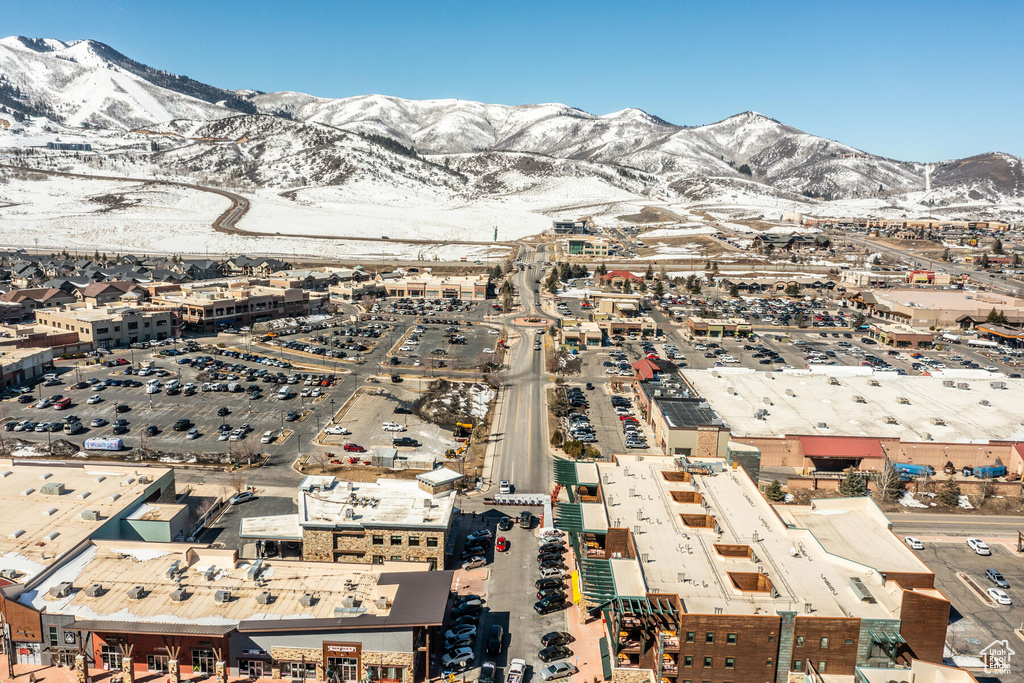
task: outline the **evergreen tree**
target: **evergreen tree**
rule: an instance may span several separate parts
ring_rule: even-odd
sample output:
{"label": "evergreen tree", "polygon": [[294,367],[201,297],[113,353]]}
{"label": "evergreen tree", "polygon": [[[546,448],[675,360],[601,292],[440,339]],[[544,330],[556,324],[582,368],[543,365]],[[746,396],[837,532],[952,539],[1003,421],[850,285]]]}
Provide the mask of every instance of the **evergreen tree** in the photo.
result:
{"label": "evergreen tree", "polygon": [[797,298],[800,293],[799,286],[795,283],[790,283],[785,290],[785,294],[793,298]]}
{"label": "evergreen tree", "polygon": [[739,292],[738,285],[734,284],[730,286],[729,294],[730,296],[735,298],[739,297]]}
{"label": "evergreen tree", "polygon": [[739,173],[749,176],[752,176],[752,170],[748,164],[744,163],[737,169]]}
{"label": "evergreen tree", "polygon": [[647,284],[643,281],[641,281],[638,286],[637,288],[640,293],[646,293],[648,289]]}
{"label": "evergreen tree", "polygon": [[852,497],[862,496],[867,494],[867,483],[865,477],[854,468],[851,467],[844,470],[844,477],[840,481],[838,489],[841,496]]}
{"label": "evergreen tree", "polygon": [[654,275],[653,266],[649,264],[644,276],[644,280],[652,280]]}
{"label": "evergreen tree", "polygon": [[766,499],[772,502],[782,502],[785,498],[786,495],[781,486],[780,482],[776,479],[771,481],[765,488],[763,493]]}
{"label": "evergreen tree", "polygon": [[664,292],[664,286],[662,280],[658,280],[655,284],[653,292],[655,297],[659,299],[663,298]]}
{"label": "evergreen tree", "polygon": [[948,507],[955,507],[959,505],[960,488],[953,476],[949,476],[941,485],[937,493],[936,499],[939,503]]}
{"label": "evergreen tree", "polygon": [[1006,324],[1008,321],[1007,317],[1004,312],[998,311],[994,308],[992,308],[986,318],[986,323],[1001,324]]}
{"label": "evergreen tree", "polygon": [[998,238],[996,238],[993,243],[991,250],[993,254],[1000,255],[1004,253],[1003,242]]}
{"label": "evergreen tree", "polygon": [[632,293],[632,287],[631,283],[629,279],[624,279],[622,287],[622,293]]}
{"label": "evergreen tree", "polygon": [[941,258],[945,262],[949,262],[950,260],[950,251],[948,247],[947,247],[943,250]]}

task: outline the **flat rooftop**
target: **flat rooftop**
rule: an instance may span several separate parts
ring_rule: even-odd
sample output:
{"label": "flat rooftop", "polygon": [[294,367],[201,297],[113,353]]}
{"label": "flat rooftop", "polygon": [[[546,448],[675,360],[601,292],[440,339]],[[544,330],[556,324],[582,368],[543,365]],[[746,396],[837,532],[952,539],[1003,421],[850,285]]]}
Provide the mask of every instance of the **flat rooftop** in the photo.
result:
{"label": "flat rooftop", "polygon": [[[435,615],[440,624],[451,575],[445,572],[429,572],[427,563],[388,563],[373,566],[336,563],[315,563],[279,560],[262,560],[257,572],[252,561],[238,559],[235,551],[193,544],[110,541],[94,541],[43,581],[23,592],[18,601],[48,613],[73,616],[80,620],[124,622],[149,622],[195,626],[232,625],[249,620],[345,619],[358,617],[401,618],[395,611],[405,611],[410,618],[417,610],[416,600],[436,605],[433,594],[397,597],[403,581],[416,582],[420,575],[437,574],[435,592],[444,592],[439,614]],[[72,589],[64,596],[49,592],[67,581]],[[128,591],[137,586],[143,588],[143,598],[129,598]],[[230,599],[219,603],[216,599],[218,591],[230,591]],[[185,593],[185,600],[172,600],[172,593],[180,587]],[[257,597],[268,591],[273,598],[264,605],[257,601]],[[307,593],[316,597],[308,607],[300,602]],[[99,585],[99,594],[91,597],[86,589]],[[397,581],[385,578],[396,573],[401,575]]]}
{"label": "flat rooftop", "polygon": [[374,527],[447,529],[450,524],[455,498],[454,490],[435,495],[422,491],[415,480],[379,479],[374,483],[340,481],[331,477],[321,478],[307,478],[300,487],[298,502],[298,520],[301,527],[332,528],[357,528]]}
{"label": "flat rooftop", "polygon": [[[945,378],[938,376],[901,376],[887,371],[860,375],[861,368],[840,368],[811,372],[802,371],[762,372],[739,370],[732,372],[683,370],[685,376],[739,437],[781,437],[788,434],[891,437],[909,441],[931,440],[946,442],[983,442],[993,440],[1024,440],[1024,428],[1019,408],[1024,402],[1024,380],[995,375],[987,379]],[[754,416],[761,408],[768,410],[765,420]],[[944,386],[945,381],[953,381],[954,387]]]}
{"label": "flat rooftop", "polygon": [[[21,584],[53,563],[96,532],[114,516],[145,499],[172,470],[162,468],[132,468],[101,465],[78,467],[53,467],[30,465],[12,465],[10,460],[0,460],[0,508],[8,513],[0,519],[0,570],[9,569],[19,573],[14,579]],[[63,494],[43,494],[43,486],[57,484],[63,484]],[[81,514],[86,511],[96,511],[96,519]],[[140,475],[147,478],[146,482],[140,481]]]}
{"label": "flat rooftop", "polygon": [[1006,309],[1024,308],[1024,299],[987,291],[983,292],[959,290],[925,289],[907,288],[909,289],[888,289],[870,290],[878,301],[884,303],[893,303],[905,306],[927,309],[941,308],[945,309],[962,310],[989,309],[993,306]]}
{"label": "flat rooftop", "polygon": [[685,428],[706,425],[723,425],[723,420],[707,402],[688,398],[659,398],[654,399],[664,414],[669,427]]}
{"label": "flat rooftop", "polygon": [[[693,474],[688,482],[671,460],[617,456],[618,463],[598,463],[602,474],[602,488],[613,527],[631,529],[648,591],[678,594],[686,612],[713,614],[718,608],[727,614],[775,614],[779,609],[825,617],[896,618],[901,598],[898,586],[886,583],[874,565],[852,563],[846,555],[855,551],[834,532],[822,542],[811,530],[790,526],[775,513],[743,470],[730,470],[714,475]],[[832,503],[835,516],[845,515],[847,523],[864,527],[863,533],[890,534],[885,516],[865,508],[862,500],[835,499]],[[887,566],[910,566],[913,560],[884,558]],[[898,544],[888,549],[897,554],[913,555]],[[859,581],[869,600],[853,586]],[[918,562],[916,571],[928,571]]]}
{"label": "flat rooftop", "polygon": [[885,572],[931,573],[930,569],[914,554],[906,551],[903,542],[889,529],[889,520],[869,497],[860,498],[826,499],[814,500],[809,506],[774,506],[776,512],[787,522],[798,528],[807,529],[813,534],[827,551],[834,555],[868,566],[875,566]]}

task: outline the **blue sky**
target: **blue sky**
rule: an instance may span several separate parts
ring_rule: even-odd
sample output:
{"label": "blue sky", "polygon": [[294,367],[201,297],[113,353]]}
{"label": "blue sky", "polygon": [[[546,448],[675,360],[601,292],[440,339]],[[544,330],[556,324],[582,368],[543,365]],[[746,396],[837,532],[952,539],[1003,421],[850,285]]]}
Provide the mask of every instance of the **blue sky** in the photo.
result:
{"label": "blue sky", "polygon": [[49,1],[8,3],[0,20],[3,35],[101,40],[142,63],[227,88],[301,91],[328,98],[378,93],[410,98],[457,98],[509,104],[561,102],[598,114],[635,106],[681,126],[712,122],[746,110],[755,110],[798,128],[886,156],[930,162],[995,150],[1024,155],[1024,1],[963,2],[902,0],[803,1],[551,2],[306,1],[245,3],[228,0],[122,3]]}

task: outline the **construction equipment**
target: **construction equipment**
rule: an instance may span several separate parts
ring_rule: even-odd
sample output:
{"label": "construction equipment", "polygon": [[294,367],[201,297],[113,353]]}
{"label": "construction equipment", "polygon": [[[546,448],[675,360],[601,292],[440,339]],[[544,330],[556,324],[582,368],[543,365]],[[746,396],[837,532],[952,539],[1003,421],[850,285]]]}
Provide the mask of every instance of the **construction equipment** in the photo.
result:
{"label": "construction equipment", "polygon": [[473,426],[471,423],[457,423],[455,426],[454,436],[457,441],[467,441],[472,432]]}

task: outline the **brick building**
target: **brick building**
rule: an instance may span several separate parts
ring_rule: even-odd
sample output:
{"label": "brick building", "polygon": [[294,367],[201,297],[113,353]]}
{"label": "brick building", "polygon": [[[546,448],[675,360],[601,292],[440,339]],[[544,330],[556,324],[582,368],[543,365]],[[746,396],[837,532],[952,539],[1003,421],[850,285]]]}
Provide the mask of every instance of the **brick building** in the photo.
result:
{"label": "brick building", "polygon": [[177,310],[183,329],[205,332],[215,332],[223,328],[246,326],[279,318],[305,316],[321,310],[325,297],[309,291],[295,288],[278,289],[243,281],[207,285],[183,286],[180,290],[155,293],[152,299],[153,304]]}
{"label": "brick building", "polygon": [[918,660],[941,663],[950,602],[934,588],[934,574],[890,531],[890,522],[869,498],[817,500],[810,506],[771,506],[743,468],[727,469],[723,461],[617,456],[614,461],[594,463],[556,462],[556,481],[567,489],[569,502],[557,505],[555,526],[567,530],[578,559],[583,607],[602,615],[606,631],[600,642],[606,680],[625,683],[647,676],[669,683],[698,680],[713,683],[786,683],[791,672],[851,676],[857,667],[894,668]]}
{"label": "brick building", "polygon": [[107,348],[126,347],[132,344],[178,336],[178,321],[176,312],[169,308],[152,305],[132,305],[117,303],[106,306],[95,306],[88,304],[75,304],[52,310],[36,310],[37,323],[55,331],[77,333],[80,343],[89,344],[96,348]]}

